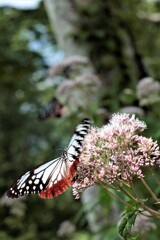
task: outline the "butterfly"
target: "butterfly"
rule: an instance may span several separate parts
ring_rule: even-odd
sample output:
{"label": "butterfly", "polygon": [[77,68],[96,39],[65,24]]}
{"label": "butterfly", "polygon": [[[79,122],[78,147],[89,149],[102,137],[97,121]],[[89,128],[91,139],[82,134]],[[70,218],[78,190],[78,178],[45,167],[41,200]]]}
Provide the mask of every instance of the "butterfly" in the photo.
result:
{"label": "butterfly", "polygon": [[74,133],[71,139],[67,150],[64,150],[61,156],[57,158],[43,164],[27,172],[19,178],[18,178],[7,192],[7,196],[10,198],[16,198],[20,196],[32,194],[37,194],[41,197],[47,199],[55,197],[64,192],[72,183],[79,161],[79,156],[81,152],[83,140],[91,127],[91,122],[87,117],[78,124]]}
{"label": "butterfly", "polygon": [[39,120],[44,120],[48,118],[58,118],[62,116],[63,114],[63,107],[60,103],[56,97],[53,97],[50,102],[40,109],[39,114],[38,112],[38,116]]}

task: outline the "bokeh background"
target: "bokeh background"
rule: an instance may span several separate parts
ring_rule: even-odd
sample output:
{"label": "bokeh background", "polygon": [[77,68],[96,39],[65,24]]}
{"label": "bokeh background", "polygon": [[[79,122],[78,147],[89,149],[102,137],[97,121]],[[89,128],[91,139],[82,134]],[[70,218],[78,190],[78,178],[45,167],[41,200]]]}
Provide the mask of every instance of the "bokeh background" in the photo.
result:
{"label": "bokeh background", "polygon": [[[0,0],[0,239],[5,240],[61,239],[92,240],[120,239],[117,230],[117,226],[123,206],[101,189],[94,187],[85,192],[80,200],[74,200],[71,188],[61,195],[54,199],[48,200],[41,199],[37,196],[30,196],[12,200],[6,198],[5,193],[15,179],[23,173],[39,164],[57,157],[68,144],[77,123],[84,117],[89,117],[94,120],[95,126],[101,126],[107,123],[113,113],[118,112],[135,113],[138,117],[146,122],[148,127],[144,134],[160,142],[160,0],[96,0],[92,1],[68,0],[46,0],[42,1]],[[156,225],[149,227],[145,239],[160,239],[159,223],[156,219]]]}

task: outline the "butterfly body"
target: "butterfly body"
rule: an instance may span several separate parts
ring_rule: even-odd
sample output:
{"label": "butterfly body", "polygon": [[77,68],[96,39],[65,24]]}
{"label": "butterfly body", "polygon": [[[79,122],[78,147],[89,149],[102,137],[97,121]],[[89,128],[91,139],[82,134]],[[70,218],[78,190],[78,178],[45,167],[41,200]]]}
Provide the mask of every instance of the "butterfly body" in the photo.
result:
{"label": "butterfly body", "polygon": [[81,152],[81,149],[83,141],[90,128],[91,124],[90,119],[84,119],[77,127],[72,137],[67,150],[64,151],[60,157],[43,164],[27,172],[19,178],[15,182],[9,190],[8,189],[7,196],[10,198],[16,198],[23,195],[34,194],[38,193],[39,196],[43,198],[52,198],[57,196],[62,193],[72,184],[72,180],[76,171],[79,161],[79,156]]}

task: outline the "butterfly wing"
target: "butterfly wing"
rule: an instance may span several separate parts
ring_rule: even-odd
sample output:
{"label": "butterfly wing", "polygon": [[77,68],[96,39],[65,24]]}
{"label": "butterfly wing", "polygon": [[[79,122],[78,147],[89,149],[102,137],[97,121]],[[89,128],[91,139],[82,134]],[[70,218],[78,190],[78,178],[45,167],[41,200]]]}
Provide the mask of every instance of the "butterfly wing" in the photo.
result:
{"label": "butterfly wing", "polygon": [[87,118],[84,118],[78,125],[70,141],[67,152],[64,152],[64,155],[65,153],[67,157],[66,166],[66,174],[62,175],[59,181],[55,183],[56,182],[51,181],[51,182],[46,188],[43,192],[39,193],[39,196],[43,198],[51,198],[56,196],[60,194],[65,190],[72,184],[72,180],[76,172],[79,161],[79,155],[81,151],[82,143],[86,134],[87,134],[89,130],[91,125],[91,121]]}
{"label": "butterfly wing", "polygon": [[39,120],[44,120],[48,118],[58,118],[62,116],[63,112],[63,107],[59,102],[56,97],[53,97],[51,101],[43,107],[40,110],[38,116]]}
{"label": "butterfly wing", "polygon": [[[34,194],[42,192],[48,187],[50,187],[50,188],[64,178],[64,176],[68,175],[67,171],[68,171],[66,162],[66,158],[63,153],[63,155],[62,156],[58,158],[41,165],[38,167],[32,170],[27,172],[18,179],[7,192],[7,196],[11,198],[16,198],[20,196],[31,194]],[[60,188],[62,189],[61,190],[65,191],[65,186]],[[56,192],[52,195],[54,196],[58,195]],[[65,184],[68,185],[68,184],[69,183]]]}
{"label": "butterfly wing", "polygon": [[38,193],[40,197],[45,198],[52,198],[62,193],[72,184],[72,180],[76,171],[78,163],[79,153],[80,155],[82,143],[86,134],[87,134],[91,124],[89,119],[84,119],[77,127],[73,136],[69,144],[68,150],[63,152],[62,156],[56,159],[52,160],[33,169],[27,172],[19,178],[15,182],[7,192],[7,196],[10,198],[16,198],[23,195],[34,194]]}
{"label": "butterfly wing", "polygon": [[82,147],[83,141],[88,132],[91,127],[91,123],[90,119],[86,118],[84,118],[78,125],[71,139],[69,144],[67,153],[68,155],[68,159],[71,161],[77,160],[78,162],[79,155],[81,151]]}
{"label": "butterfly wing", "polygon": [[59,171],[57,179],[55,181],[55,173],[52,177],[51,180],[47,186],[44,191],[40,192],[39,195],[42,198],[46,198],[46,199],[55,197],[59,195],[64,192],[67,188],[71,186],[73,177],[74,177],[75,172],[77,168],[76,164],[77,164],[76,162],[70,163],[70,164],[66,162],[65,166],[62,166],[61,170]]}

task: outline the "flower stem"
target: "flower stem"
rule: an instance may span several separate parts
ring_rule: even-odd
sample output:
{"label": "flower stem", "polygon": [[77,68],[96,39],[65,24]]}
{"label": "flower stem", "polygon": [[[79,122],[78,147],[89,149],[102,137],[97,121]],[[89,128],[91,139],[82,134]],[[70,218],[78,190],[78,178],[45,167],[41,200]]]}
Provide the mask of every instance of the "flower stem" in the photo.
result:
{"label": "flower stem", "polygon": [[103,183],[98,183],[98,185],[99,185],[108,192],[108,194],[121,202],[125,205],[129,207],[134,208],[133,206],[126,202],[118,196],[111,191],[109,190],[110,186],[107,186],[107,187],[102,184]]}
{"label": "flower stem", "polygon": [[153,168],[151,167],[150,166],[150,170],[153,177],[157,184],[160,186],[160,182],[157,177]]}
{"label": "flower stem", "polygon": [[160,201],[153,192],[149,186],[143,178],[141,178],[141,180],[144,185],[148,191],[152,196],[155,201],[158,202]]}
{"label": "flower stem", "polygon": [[160,213],[156,211],[155,211],[152,209],[146,206],[143,202],[139,196],[136,192],[133,185],[131,185],[131,188],[134,193],[136,196],[139,203],[142,207],[144,209],[149,212],[152,216],[156,216],[156,217],[160,218]]}
{"label": "flower stem", "polygon": [[[138,202],[137,199],[134,197],[127,191],[119,184],[117,185],[119,185],[119,189],[129,198],[135,202],[139,203]],[[127,184],[127,186],[128,186],[128,185]]]}

